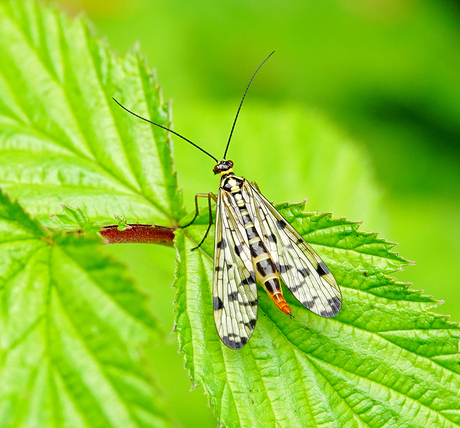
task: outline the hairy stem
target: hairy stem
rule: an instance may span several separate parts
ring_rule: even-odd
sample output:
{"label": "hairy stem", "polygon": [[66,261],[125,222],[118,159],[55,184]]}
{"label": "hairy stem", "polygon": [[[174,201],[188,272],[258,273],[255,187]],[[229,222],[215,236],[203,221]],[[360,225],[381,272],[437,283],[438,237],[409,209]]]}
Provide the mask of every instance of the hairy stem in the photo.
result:
{"label": "hairy stem", "polygon": [[161,245],[172,246],[173,244],[174,232],[175,228],[152,225],[132,224],[128,224],[129,227],[124,230],[118,230],[118,226],[107,226],[101,229],[100,234],[104,237],[106,244],[129,243],[152,243]]}

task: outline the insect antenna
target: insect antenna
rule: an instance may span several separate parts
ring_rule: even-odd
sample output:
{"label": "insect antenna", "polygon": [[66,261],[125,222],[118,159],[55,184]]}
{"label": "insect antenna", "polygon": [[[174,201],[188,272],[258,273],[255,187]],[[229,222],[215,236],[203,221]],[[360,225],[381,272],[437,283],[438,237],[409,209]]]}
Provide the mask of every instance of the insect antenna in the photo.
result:
{"label": "insect antenna", "polygon": [[158,124],[143,117],[131,111],[120,103],[116,99],[112,97],[115,102],[126,111],[131,114],[138,118],[156,126],[166,130],[186,141],[216,161],[214,162],[218,163],[219,162],[217,158],[213,156],[202,148],[188,139],[174,131],[162,125]]}
{"label": "insect antenna", "polygon": [[274,51],[268,55],[258,67],[253,74],[247,86],[243,96],[240,103],[233,123],[228,141],[226,147],[223,157],[223,159],[225,159],[229,146],[232,136],[237,120],[240,111],[244,100],[250,86],[255,76],[264,63],[271,57],[274,52]]}

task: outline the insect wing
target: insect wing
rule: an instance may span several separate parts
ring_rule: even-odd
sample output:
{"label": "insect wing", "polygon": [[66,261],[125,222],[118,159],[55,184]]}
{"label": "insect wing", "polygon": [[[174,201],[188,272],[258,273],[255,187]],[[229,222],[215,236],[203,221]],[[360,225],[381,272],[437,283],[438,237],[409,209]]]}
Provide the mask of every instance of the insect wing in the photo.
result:
{"label": "insect wing", "polygon": [[316,314],[328,318],[333,317],[340,312],[342,299],[340,289],[335,279],[325,264],[312,248],[301,236],[284,218],[276,209],[258,190],[245,180],[243,188],[247,191],[243,192],[248,209],[256,227],[259,231],[269,252],[276,264],[284,283],[298,300],[307,308]]}
{"label": "insect wing", "polygon": [[241,215],[229,196],[224,190],[219,189],[216,216],[213,287],[213,298],[214,318],[217,331],[223,343],[232,349],[242,348],[248,341],[253,332],[257,319],[257,288],[255,275],[246,234],[241,230],[242,222],[237,218]]}

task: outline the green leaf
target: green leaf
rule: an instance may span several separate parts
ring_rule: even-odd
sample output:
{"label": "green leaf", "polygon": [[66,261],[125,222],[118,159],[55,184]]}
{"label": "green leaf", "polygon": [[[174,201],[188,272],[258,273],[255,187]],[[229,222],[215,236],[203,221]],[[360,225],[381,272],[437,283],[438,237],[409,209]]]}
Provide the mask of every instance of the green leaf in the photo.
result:
{"label": "green leaf", "polygon": [[91,220],[113,225],[113,214],[123,214],[128,221],[170,225],[183,216],[182,198],[178,188],[171,158],[171,146],[167,132],[134,118],[120,108],[111,98],[114,97],[137,113],[166,126],[170,126],[168,106],[163,103],[159,88],[138,51],[130,52],[124,60],[109,51],[105,44],[93,37],[86,23],[81,19],[70,21],[54,10],[40,8],[34,0],[0,2],[0,120],[0,182],[12,197],[17,198],[30,213],[45,221],[52,214],[59,212],[61,204],[81,208]]}
{"label": "green leaf", "polygon": [[35,221],[28,217],[18,204],[11,201],[0,192],[0,302],[0,418],[2,426],[58,427],[165,427],[171,425],[159,405],[157,394],[148,377],[148,373],[141,363],[141,345],[152,340],[152,334],[158,328],[145,308],[144,299],[125,276],[123,267],[100,252],[101,239],[80,234],[57,234],[46,231]]}
{"label": "green leaf", "polygon": [[91,222],[84,212],[78,208],[74,208],[62,205],[63,213],[50,216],[52,220],[54,220],[57,229],[69,231],[79,231],[84,232],[89,234],[96,233],[100,230],[100,226]]}
{"label": "green leaf", "polygon": [[126,218],[123,216],[115,215],[115,219],[117,222],[117,230],[119,231],[123,231],[130,228],[129,224],[128,226],[127,223]]}
{"label": "green leaf", "polygon": [[178,253],[177,280],[177,328],[181,348],[194,385],[203,385],[222,425],[226,427],[289,427],[322,426],[418,427],[422,426],[451,427],[460,425],[460,357],[458,346],[460,331],[458,325],[447,322],[447,318],[429,312],[438,303],[388,276],[409,262],[390,250],[394,245],[373,234],[359,231],[359,224],[318,214],[303,212],[303,204],[285,205],[277,206],[285,217],[317,251],[333,273],[343,291],[343,309],[335,319],[324,319],[308,311],[286,290],[285,295],[295,317],[291,319],[276,308],[263,290],[259,286],[259,313],[257,326],[249,344],[239,351],[231,350],[221,343],[214,326],[212,304],[213,240],[211,233],[199,251],[190,251],[204,234],[208,221],[205,209],[194,226],[176,231],[176,242]]}

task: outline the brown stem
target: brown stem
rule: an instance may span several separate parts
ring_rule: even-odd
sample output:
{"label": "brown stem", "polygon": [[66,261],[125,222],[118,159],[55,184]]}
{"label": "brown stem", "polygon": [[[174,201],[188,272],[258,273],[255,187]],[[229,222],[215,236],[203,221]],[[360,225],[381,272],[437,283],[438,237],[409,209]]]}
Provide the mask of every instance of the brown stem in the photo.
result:
{"label": "brown stem", "polygon": [[122,231],[118,230],[118,226],[106,226],[101,229],[100,233],[104,238],[107,244],[128,243],[151,243],[169,246],[173,245],[174,232],[175,228],[151,225],[133,224],[128,224],[128,228]]}

